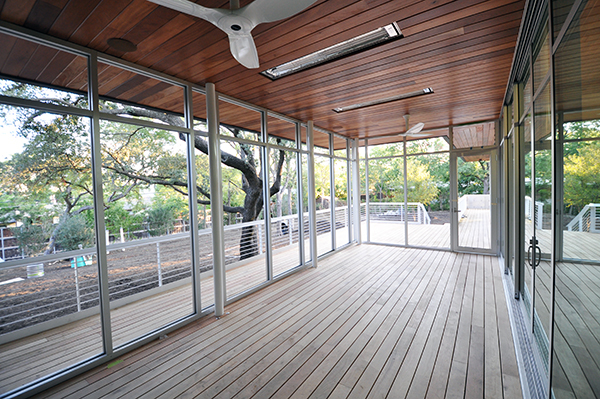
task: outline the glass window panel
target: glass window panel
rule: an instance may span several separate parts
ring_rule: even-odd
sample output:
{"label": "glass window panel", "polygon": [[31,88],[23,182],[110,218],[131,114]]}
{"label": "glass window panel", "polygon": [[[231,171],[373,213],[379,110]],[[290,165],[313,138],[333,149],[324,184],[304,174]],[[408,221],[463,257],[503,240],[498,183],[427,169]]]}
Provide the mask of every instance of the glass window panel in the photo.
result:
{"label": "glass window panel", "polygon": [[527,76],[527,79],[524,85],[523,94],[523,110],[524,112],[528,112],[531,104],[533,95],[532,88],[532,83],[530,77],[531,76]]}
{"label": "glass window panel", "polygon": [[[597,264],[586,263],[585,260],[600,261],[600,208],[592,205],[600,203],[600,172],[598,160],[600,156],[600,140],[579,141],[580,138],[599,137],[600,102],[598,87],[600,72],[598,66],[598,41],[600,37],[600,1],[583,2],[555,55],[555,110],[562,117],[563,125],[557,127],[564,130],[564,136],[572,141],[564,142],[563,155],[564,191],[562,224],[563,234],[563,258],[578,259],[582,263],[557,262],[555,269],[555,304],[554,308],[552,394],[556,399],[590,397],[600,397],[600,387],[598,383],[600,350],[599,344],[600,316],[598,309],[600,283]],[[564,10],[559,15],[567,15],[570,2],[553,1],[554,10],[562,6]]]}
{"label": "glass window panel", "polygon": [[556,39],[561,30],[568,15],[571,10],[572,6],[575,2],[575,0],[552,0],[552,12],[553,22],[554,39]]}
{"label": "glass window panel", "polygon": [[261,113],[250,109],[233,104],[223,100],[219,100],[218,105],[219,109],[220,135],[242,138],[248,140],[257,141],[261,141]]}
{"label": "glass window panel", "polygon": [[330,158],[322,156],[315,156],[315,176],[316,210],[317,246],[317,252],[318,256],[328,252],[334,249],[332,245],[331,212],[331,182],[330,175],[331,171],[330,162]]}
{"label": "glass window panel", "polygon": [[349,230],[350,222],[348,212],[349,201],[348,178],[348,161],[344,160],[336,159],[334,160],[335,184],[335,219],[336,241],[336,245],[338,248],[348,243],[349,243]]}
{"label": "glass window panel", "polygon": [[308,169],[308,155],[302,153],[301,157],[302,161],[301,162],[302,184],[301,190],[302,194],[303,216],[302,226],[303,228],[304,250],[304,261],[307,263],[312,260],[311,255],[310,249],[309,232],[309,216],[308,212],[309,206],[309,200]]}
{"label": "glass window panel", "polygon": [[548,33],[547,24],[544,24],[543,33],[534,47],[533,52],[534,56],[533,71],[534,80],[533,85],[533,92],[536,93],[550,69],[550,37]]}
{"label": "glass window panel", "polygon": [[359,160],[360,186],[360,199],[361,229],[361,237],[364,242],[366,242],[368,238],[367,236],[366,213],[367,188],[366,185],[366,160]]}
{"label": "glass window panel", "polygon": [[287,147],[292,148],[296,148],[295,138],[296,130],[296,124],[291,122],[274,117],[270,115],[267,115],[267,129],[269,136],[269,143]]}
{"label": "glass window panel", "polygon": [[347,147],[347,140],[335,136],[333,137],[334,145],[334,155],[337,156],[346,158],[348,156]]}
{"label": "glass window panel", "polygon": [[294,152],[272,149],[270,153],[271,171],[271,180],[273,184],[279,173],[280,187],[277,193],[271,197],[271,247],[273,251],[273,272],[275,276],[300,265],[299,238],[299,226],[300,220],[298,206],[298,198],[296,156]]}
{"label": "glass window panel", "polygon": [[208,133],[207,118],[206,97],[204,94],[193,91],[192,94],[193,111],[194,117],[194,129],[198,132]]}
{"label": "glass window panel", "polygon": [[[0,152],[0,262],[0,336],[5,343],[0,346],[0,394],[4,393],[57,371],[64,369],[103,352],[99,311],[98,268],[95,247],[95,225],[91,171],[90,119],[65,114],[59,115],[45,113],[37,110],[0,106],[0,141],[3,145]],[[16,266],[14,261],[29,258],[29,263]],[[61,258],[48,258],[56,253],[62,253]],[[9,334],[19,331],[18,335],[11,339]]]}
{"label": "glass window panel", "polygon": [[453,144],[456,149],[468,148],[473,149],[496,145],[496,122],[486,122],[484,123],[453,127]]}
{"label": "glass window panel", "polygon": [[301,125],[300,131],[301,137],[301,149],[303,150],[307,150],[307,139],[306,132],[307,128],[306,127]]}
{"label": "glass window panel", "polygon": [[368,154],[369,158],[385,157],[392,156],[396,156],[403,155],[404,151],[404,146],[403,142],[388,143],[386,144],[372,145],[369,139]]}
{"label": "glass window panel", "polygon": [[491,249],[491,238],[491,171],[490,152],[480,154],[463,154],[457,161],[458,207],[458,218],[459,222],[458,231],[458,243],[459,247]]}
{"label": "glass window panel", "polygon": [[314,153],[328,155],[330,154],[329,149],[329,134],[316,130],[313,130],[314,140]]}
{"label": "glass window panel", "polygon": [[450,197],[449,154],[445,154],[435,154],[411,156],[407,158],[408,205],[407,209],[408,231],[408,241],[409,245],[450,248]]}
{"label": "glass window panel", "polygon": [[0,79],[0,94],[8,96],[33,100],[56,105],[73,107],[85,109],[89,108],[87,97],[88,58],[56,49],[21,38],[0,33],[0,39],[6,52],[2,55],[3,61],[0,65],[0,74],[13,77],[15,81],[6,78]]}
{"label": "glass window panel", "polygon": [[[211,219],[210,192],[209,158],[206,153],[202,152],[196,146],[195,157],[197,177],[197,201],[198,223],[199,263],[197,266],[200,273],[201,285],[201,303],[202,309],[214,304],[213,262],[212,229]],[[196,137],[196,141],[206,139]]]}
{"label": "glass window panel", "polygon": [[404,200],[404,159],[400,158],[369,159],[369,198],[370,240],[374,242],[400,244],[405,245],[405,224],[406,216]]}
{"label": "glass window panel", "polygon": [[124,250],[108,248],[107,256],[113,342],[116,347],[190,314],[194,311],[191,278],[191,241],[189,225],[189,203],[187,193],[187,182],[186,137],[172,132],[101,120],[101,146],[102,152],[106,234],[110,244],[131,242]]}
{"label": "glass window panel", "polygon": [[447,151],[449,150],[449,139],[447,133],[442,137],[438,137],[423,139],[407,140],[407,154],[414,154],[434,152]]}
{"label": "glass window panel", "polygon": [[175,85],[115,66],[100,62],[98,62],[98,73],[100,104],[100,111],[107,114],[124,116],[125,117],[181,127],[185,127],[184,110],[184,91],[183,87]]}
{"label": "glass window panel", "polygon": [[221,150],[229,154],[236,162],[222,164],[223,200],[225,214],[222,222],[225,226],[225,232],[224,241],[227,272],[226,276],[227,298],[232,297],[265,282],[267,277],[266,268],[265,252],[267,247],[266,238],[266,228],[264,218],[264,205],[262,199],[263,182],[260,176],[262,164],[261,153],[261,147],[255,145],[243,144],[227,140],[221,140]]}

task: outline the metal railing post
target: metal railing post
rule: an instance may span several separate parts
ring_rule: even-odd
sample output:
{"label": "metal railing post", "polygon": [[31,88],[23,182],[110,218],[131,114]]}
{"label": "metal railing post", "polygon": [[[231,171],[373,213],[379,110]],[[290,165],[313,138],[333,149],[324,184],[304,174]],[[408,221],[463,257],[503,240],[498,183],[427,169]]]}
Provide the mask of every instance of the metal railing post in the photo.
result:
{"label": "metal railing post", "polygon": [[214,83],[206,83],[206,90],[207,116],[208,128],[209,150],[209,157],[211,205],[211,214],[213,238],[213,275],[215,299],[215,314],[218,318],[223,315],[226,295],[225,263],[224,242],[223,215],[221,159],[219,132],[218,103],[218,99]]}
{"label": "metal railing post", "polygon": [[162,286],[162,272],[161,267],[160,248],[160,243],[157,242],[156,245],[157,261],[158,281],[158,285],[159,287]]}

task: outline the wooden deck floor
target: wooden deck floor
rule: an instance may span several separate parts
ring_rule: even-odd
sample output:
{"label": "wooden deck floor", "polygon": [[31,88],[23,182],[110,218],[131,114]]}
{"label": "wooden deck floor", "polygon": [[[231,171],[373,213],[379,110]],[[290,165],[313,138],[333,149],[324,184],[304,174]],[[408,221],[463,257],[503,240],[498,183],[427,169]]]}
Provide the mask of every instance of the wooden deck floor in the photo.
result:
{"label": "wooden deck floor", "polygon": [[325,397],[380,398],[427,397],[520,398],[521,390],[500,272],[494,257],[400,248],[364,245],[350,247],[319,262],[319,268],[302,271],[228,306],[229,315],[219,320],[207,317],[169,334],[169,338],[152,342],[124,356],[111,367],[99,367],[49,390],[38,397],[145,397],[152,398],[195,397],[210,398]]}
{"label": "wooden deck floor", "polygon": [[[459,243],[461,247],[491,249],[491,231],[490,210],[468,209],[465,213],[465,217],[460,220],[459,225]],[[451,234],[450,223],[444,224],[408,224],[408,244],[410,245],[441,248],[450,248],[451,243],[450,240]],[[400,222],[380,221],[372,220],[370,230],[371,242],[396,244],[405,245],[405,236],[404,223]],[[362,227],[366,230],[366,222]]]}

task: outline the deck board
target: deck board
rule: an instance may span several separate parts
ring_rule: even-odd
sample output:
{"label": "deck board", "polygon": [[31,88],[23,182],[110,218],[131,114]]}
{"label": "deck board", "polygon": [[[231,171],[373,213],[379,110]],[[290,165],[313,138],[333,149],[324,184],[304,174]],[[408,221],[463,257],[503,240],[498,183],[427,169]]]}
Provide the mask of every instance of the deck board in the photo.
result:
{"label": "deck board", "polygon": [[[49,390],[39,397],[65,398],[92,397],[247,397],[263,398],[270,397],[450,397],[455,394],[478,393],[473,397],[519,397],[521,391],[510,328],[499,323],[508,319],[497,261],[492,257],[404,248],[364,245],[350,247],[321,260],[318,268],[301,271],[227,306],[229,315],[218,320],[207,316],[170,334],[167,339],[154,341],[121,357],[122,362],[111,367],[98,367]],[[478,372],[469,379],[469,370]]]}

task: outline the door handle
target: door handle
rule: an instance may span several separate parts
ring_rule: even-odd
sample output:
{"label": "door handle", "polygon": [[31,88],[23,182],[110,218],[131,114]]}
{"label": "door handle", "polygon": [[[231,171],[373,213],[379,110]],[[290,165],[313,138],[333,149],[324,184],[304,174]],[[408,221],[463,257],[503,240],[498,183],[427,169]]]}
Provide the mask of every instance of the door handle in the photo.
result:
{"label": "door handle", "polygon": [[[531,267],[534,269],[541,263],[541,258],[542,254],[541,249],[537,244],[539,243],[537,239],[533,236],[530,240],[530,246],[528,247],[527,260]],[[532,250],[533,252],[533,263],[532,260]]]}

